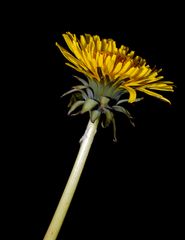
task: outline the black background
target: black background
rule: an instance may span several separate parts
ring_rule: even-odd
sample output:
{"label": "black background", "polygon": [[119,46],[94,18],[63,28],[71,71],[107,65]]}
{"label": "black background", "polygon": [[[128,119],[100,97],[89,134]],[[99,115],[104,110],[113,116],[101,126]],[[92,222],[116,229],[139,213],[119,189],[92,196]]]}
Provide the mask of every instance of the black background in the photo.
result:
{"label": "black background", "polygon": [[[112,38],[117,41],[117,46],[124,44],[141,56],[152,66],[163,69],[163,74],[166,80],[174,81],[176,87],[174,93],[162,93],[172,101],[171,105],[149,96],[145,96],[145,101],[127,106],[135,120],[136,128],[132,127],[126,117],[117,114],[118,143],[112,143],[112,128],[103,129],[99,128],[90,152],[76,192],[58,238],[64,240],[74,239],[105,239],[109,237],[124,239],[129,239],[140,237],[148,239],[155,237],[177,236],[182,228],[180,219],[182,212],[183,159],[182,152],[184,139],[183,104],[183,66],[181,65],[183,52],[182,25],[181,5],[162,4],[155,2],[146,4],[136,3],[105,3],[105,5],[96,2],[58,4],[54,3],[39,5],[20,5],[20,9],[12,14],[6,37],[10,43],[7,49],[6,59],[9,64],[6,76],[8,86],[5,101],[9,103],[7,127],[4,141],[8,146],[5,157],[5,186],[7,201],[10,211],[6,224],[11,224],[11,228],[15,226],[14,237],[18,238],[39,240],[43,238],[66,183],[79,149],[79,139],[83,134],[88,121],[88,114],[81,116],[71,117],[67,116],[67,109],[68,97],[61,99],[61,95],[76,83],[72,75],[76,72],[65,65],[65,60],[56,47],[55,42],[64,43],[61,34],[67,31],[80,35],[85,33],[96,34],[106,38]],[[7,231],[8,237],[13,231]]]}

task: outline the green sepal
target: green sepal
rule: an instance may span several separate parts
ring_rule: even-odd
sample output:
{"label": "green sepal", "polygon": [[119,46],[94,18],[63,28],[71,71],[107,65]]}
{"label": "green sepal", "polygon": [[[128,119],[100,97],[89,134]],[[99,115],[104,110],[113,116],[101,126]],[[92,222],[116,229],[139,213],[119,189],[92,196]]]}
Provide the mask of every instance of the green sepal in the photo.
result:
{"label": "green sepal", "polygon": [[77,101],[77,97],[76,94],[73,94],[71,97],[69,102],[67,106],[69,108]]}
{"label": "green sepal", "polygon": [[85,80],[75,75],[72,75],[81,82],[84,86],[88,87],[88,82]]}
{"label": "green sepal", "polygon": [[115,105],[111,107],[113,108],[111,109],[113,109],[118,112],[124,113],[126,116],[130,118],[131,117],[132,117],[129,112],[129,111],[124,108],[125,107]]}
{"label": "green sepal", "polygon": [[84,100],[88,97],[84,98],[83,95],[83,91],[85,95],[85,91],[81,90],[80,92],[73,93],[71,97],[70,96],[70,100],[67,106],[69,109],[76,101],[80,100]]}
{"label": "green sepal", "polygon": [[77,86],[73,87],[74,88],[64,93],[61,97],[63,97],[67,95],[72,93],[76,92],[80,91],[79,92],[83,89],[87,89],[85,88],[87,87],[81,85]]}
{"label": "green sepal", "polygon": [[118,112],[120,112],[124,114],[129,118],[130,122],[134,127],[135,125],[133,121],[133,118],[129,112],[129,111],[124,108],[121,106],[114,105],[113,107],[112,105],[112,109]]}
{"label": "green sepal", "polygon": [[99,83],[96,82],[96,80],[91,80],[93,79],[88,78],[89,86],[89,90],[90,88],[93,92],[94,98],[98,100],[100,95],[99,94],[98,90],[99,88]]}
{"label": "green sepal", "polygon": [[99,110],[93,110],[92,112],[91,110],[90,118],[92,123],[96,122],[94,121],[96,120],[100,117],[101,113]]}
{"label": "green sepal", "polygon": [[81,111],[81,113],[86,113],[84,112],[91,111],[97,104],[98,106],[98,102],[90,98],[87,98],[86,101],[85,101]]}
{"label": "green sepal", "polygon": [[106,109],[105,111],[104,109],[105,119],[105,123],[103,123],[103,127],[105,128],[109,126],[109,125],[113,119],[114,115],[113,114],[110,110]]}
{"label": "green sepal", "polygon": [[135,102],[138,102],[144,99],[144,97],[140,97],[142,98],[136,98]]}
{"label": "green sepal", "polygon": [[116,81],[116,79],[112,85],[115,89],[118,89],[126,80],[130,80],[129,79],[126,75],[124,78]]}
{"label": "green sepal", "polygon": [[102,96],[100,99],[100,102],[101,106],[106,107],[108,104],[110,100],[110,98]]}
{"label": "green sepal", "polygon": [[68,115],[69,115],[77,108],[83,104],[84,104],[84,100],[78,100],[80,101],[76,101],[75,104],[74,102],[70,108],[69,112],[68,110]]}
{"label": "green sepal", "polygon": [[87,88],[86,91],[89,98],[93,99],[94,98],[94,94],[92,90],[89,88]]}
{"label": "green sepal", "polygon": [[116,129],[116,124],[114,116],[112,120],[113,128],[113,142],[117,142],[117,138]]}
{"label": "green sepal", "polygon": [[82,85],[75,85],[77,86],[73,86],[72,89],[79,89],[77,90],[88,88],[86,86]]}
{"label": "green sepal", "polygon": [[121,103],[128,102],[128,99],[121,99],[123,100],[119,100],[116,104],[116,105],[120,105]]}

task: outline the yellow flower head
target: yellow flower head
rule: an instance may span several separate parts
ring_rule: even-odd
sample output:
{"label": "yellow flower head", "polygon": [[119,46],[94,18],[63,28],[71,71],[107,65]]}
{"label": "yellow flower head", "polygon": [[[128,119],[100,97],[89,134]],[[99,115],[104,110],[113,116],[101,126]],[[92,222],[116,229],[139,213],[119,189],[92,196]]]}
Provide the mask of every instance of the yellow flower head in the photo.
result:
{"label": "yellow flower head", "polygon": [[[69,61],[66,64],[87,77],[87,80],[75,76],[83,85],[74,86],[70,91],[66,92],[63,96],[72,93],[71,100],[69,104],[70,109],[68,114],[73,115],[81,113],[89,112],[92,123],[103,115],[102,126],[105,127],[112,123],[113,123],[114,135],[114,140],[116,140],[116,128],[114,116],[114,112],[121,112],[127,116],[133,125],[132,117],[129,112],[121,105],[125,102],[133,103],[144,98],[137,98],[137,91],[143,92],[149,95],[153,96],[170,103],[169,100],[153,90],[162,91],[173,91],[173,82],[161,80],[165,77],[158,75],[162,71],[147,65],[145,59],[135,55],[134,51],[129,51],[129,48],[123,45],[121,45],[118,49],[115,41],[111,39],[100,39],[100,37],[96,35],[93,36],[89,34],[81,35],[79,39],[77,39],[76,35],[69,32],[62,34],[70,50],[70,52],[57,43],[56,44],[65,58]],[[80,107],[82,107],[80,111],[74,114],[73,111]]]}
{"label": "yellow flower head", "polygon": [[164,97],[160,94],[153,91],[153,90],[166,91],[173,91],[173,82],[161,80],[165,77],[159,75],[162,69],[151,68],[147,65],[145,60],[138,56],[135,56],[135,51],[129,51],[129,48],[123,45],[121,45],[118,49],[115,41],[111,39],[100,39],[98,35],[92,36],[89,34],[81,35],[79,39],[77,39],[76,35],[69,32],[63,35],[63,36],[68,46],[71,51],[71,53],[65,49],[57,43],[56,44],[59,48],[61,52],[70,63],[67,63],[69,66],[82,73],[88,77],[100,83],[106,79],[107,83],[109,81],[126,90],[129,92],[129,97],[128,102],[132,103],[135,101],[137,96],[136,91],[140,91],[152,96],[159,98],[165,101],[171,103],[168,99]]}

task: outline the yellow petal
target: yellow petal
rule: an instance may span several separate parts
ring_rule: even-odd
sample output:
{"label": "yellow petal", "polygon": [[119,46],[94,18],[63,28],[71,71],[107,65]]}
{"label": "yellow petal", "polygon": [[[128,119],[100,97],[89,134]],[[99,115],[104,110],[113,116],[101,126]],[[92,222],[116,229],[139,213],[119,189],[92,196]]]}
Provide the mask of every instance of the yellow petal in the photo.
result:
{"label": "yellow petal", "polygon": [[115,53],[111,58],[111,59],[107,66],[109,73],[111,73],[114,67],[116,60],[117,56]]}
{"label": "yellow petal", "polygon": [[136,90],[138,90],[143,92],[147,94],[160,99],[166,102],[171,103],[168,99],[164,97],[160,94],[157,93],[149,90],[143,87],[144,88],[141,87]]}
{"label": "yellow petal", "polygon": [[116,46],[116,42],[114,41],[112,41],[112,50],[114,54],[118,52],[118,50]]}
{"label": "yellow petal", "polygon": [[82,55],[84,60],[84,63],[90,71],[91,68],[91,65],[87,56],[88,56],[88,55],[87,51],[82,51]]}
{"label": "yellow petal", "polygon": [[173,91],[173,86],[169,85],[165,83],[155,83],[151,84],[147,84],[147,88],[153,89],[153,90],[168,91]]}
{"label": "yellow petal", "polygon": [[81,51],[81,50],[78,45],[78,42],[71,38],[74,38],[75,34],[74,37],[71,33],[70,36],[66,34],[63,34],[63,36],[69,48],[79,60],[80,59],[82,58]]}
{"label": "yellow petal", "polygon": [[121,69],[123,65],[122,62],[119,62],[115,67],[113,73],[113,74],[117,74]]}
{"label": "yellow petal", "polygon": [[110,73],[109,68],[110,70],[111,61],[111,57],[112,56],[108,55],[105,60],[105,65],[106,73]]}
{"label": "yellow petal", "polygon": [[140,70],[140,68],[139,67],[135,67],[134,71],[131,73],[130,72],[130,77],[135,77],[138,73]]}
{"label": "yellow petal", "polygon": [[97,40],[96,43],[96,47],[98,51],[101,51],[102,42],[99,40]]}
{"label": "yellow petal", "polygon": [[92,59],[91,62],[91,64],[94,70],[95,70],[96,72],[97,66],[98,68],[97,63],[95,59]]}
{"label": "yellow petal", "polygon": [[128,71],[127,70],[125,74],[130,77],[130,73],[131,74],[135,71],[135,67],[131,67]]}
{"label": "yellow petal", "polygon": [[98,61],[100,54],[100,52],[96,52],[95,58],[98,65]]}
{"label": "yellow petal", "polygon": [[148,70],[144,77],[148,77],[150,74],[152,70],[148,65],[145,67],[148,67]]}
{"label": "yellow petal", "polygon": [[74,53],[77,58],[81,60],[82,58],[82,54],[81,50],[77,44],[75,45],[74,46]]}
{"label": "yellow petal", "polygon": [[149,78],[153,78],[157,76],[158,74],[158,72],[156,71],[152,73],[149,75]]}
{"label": "yellow petal", "polygon": [[86,56],[87,60],[88,61],[90,66],[89,65],[89,70],[93,72],[95,72],[95,70],[97,66],[95,59],[94,60],[89,52],[86,52]]}
{"label": "yellow petal", "polygon": [[106,51],[108,46],[107,41],[108,40],[104,39],[102,41],[102,50],[105,51]]}
{"label": "yellow petal", "polygon": [[91,78],[94,76],[89,72],[84,70],[78,67],[76,67],[69,63],[66,63],[66,65],[74,69],[79,72],[80,72],[89,77]]}
{"label": "yellow petal", "polygon": [[128,49],[129,48],[127,48],[123,45],[121,45],[121,46],[118,50],[121,55],[126,55],[126,53]]}
{"label": "yellow petal", "polygon": [[149,77],[145,77],[142,79],[138,79],[136,82],[141,85],[145,85],[153,82],[156,82],[164,78],[164,76],[160,76],[156,78],[155,77],[151,78],[148,76]]}
{"label": "yellow petal", "polygon": [[63,34],[64,39],[66,42],[70,50],[73,52],[73,42],[69,36],[67,35],[69,34]]}
{"label": "yellow petal", "polygon": [[85,48],[87,44],[86,45],[86,40],[84,36],[82,34],[80,37],[80,41],[81,45]]}
{"label": "yellow petal", "polygon": [[98,35],[94,35],[93,38],[95,42],[100,41],[100,37]]}
{"label": "yellow petal", "polygon": [[56,44],[56,45],[60,50],[62,54],[63,54],[65,58],[75,65],[78,66],[80,65],[85,67],[86,66],[82,63],[84,62],[82,62],[77,59],[62,47],[57,43]]}
{"label": "yellow petal", "polygon": [[146,75],[148,71],[148,68],[146,67],[141,67],[141,71],[138,75],[137,78],[140,78],[144,77],[145,73]]}
{"label": "yellow petal", "polygon": [[128,54],[126,55],[129,56],[130,58],[134,58],[133,57],[135,53],[136,52],[132,51]]}
{"label": "yellow petal", "polygon": [[94,47],[94,42],[90,42],[88,45],[88,54],[92,60],[94,48],[95,46]]}
{"label": "yellow petal", "polygon": [[129,98],[128,102],[131,103],[135,102],[136,98],[136,92],[133,88],[123,85],[123,89],[124,88],[128,91],[130,95],[129,94]]}
{"label": "yellow petal", "polygon": [[85,34],[86,42],[88,45],[91,40],[92,42],[92,36],[89,34]]}
{"label": "yellow petal", "polygon": [[66,33],[72,40],[77,41],[76,35],[69,32],[66,32]]}
{"label": "yellow petal", "polygon": [[112,47],[112,42],[111,39],[108,43],[107,51],[112,52],[113,48]]}
{"label": "yellow petal", "polygon": [[163,76],[159,76],[156,78],[157,77],[152,77],[152,79],[149,75],[146,81],[148,82],[146,83],[150,83],[159,81],[165,77]]}
{"label": "yellow petal", "polygon": [[100,54],[99,58],[98,59],[98,66],[102,68],[103,68],[103,54]]}
{"label": "yellow petal", "polygon": [[125,63],[124,63],[123,67],[120,72],[120,75],[124,73],[128,70],[132,63],[131,60],[129,60]]}

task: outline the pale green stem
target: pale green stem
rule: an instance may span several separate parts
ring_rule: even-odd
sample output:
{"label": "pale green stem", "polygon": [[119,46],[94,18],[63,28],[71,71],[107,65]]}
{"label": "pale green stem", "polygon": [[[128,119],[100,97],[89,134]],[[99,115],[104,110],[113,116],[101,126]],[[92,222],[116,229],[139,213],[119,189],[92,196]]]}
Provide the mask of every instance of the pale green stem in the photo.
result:
{"label": "pale green stem", "polygon": [[65,188],[57,207],[43,240],[56,240],[57,237],[62,225],[67,212],[74,194],[81,175],[83,169],[90,149],[95,135],[97,130],[99,119],[98,119],[93,123],[89,120],[86,130],[83,136],[80,140],[80,148],[75,162],[72,170]]}

